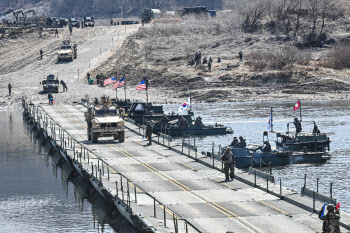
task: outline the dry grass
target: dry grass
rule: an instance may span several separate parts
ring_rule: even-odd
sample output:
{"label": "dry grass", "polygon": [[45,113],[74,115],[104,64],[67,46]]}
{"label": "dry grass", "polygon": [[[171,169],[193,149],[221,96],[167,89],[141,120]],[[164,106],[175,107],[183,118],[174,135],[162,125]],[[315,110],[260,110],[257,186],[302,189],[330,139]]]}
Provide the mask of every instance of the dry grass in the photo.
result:
{"label": "dry grass", "polygon": [[341,69],[350,68],[350,47],[348,43],[344,43],[342,44],[336,45],[332,50],[327,53],[326,57],[322,60],[322,65],[329,68],[337,69]]}

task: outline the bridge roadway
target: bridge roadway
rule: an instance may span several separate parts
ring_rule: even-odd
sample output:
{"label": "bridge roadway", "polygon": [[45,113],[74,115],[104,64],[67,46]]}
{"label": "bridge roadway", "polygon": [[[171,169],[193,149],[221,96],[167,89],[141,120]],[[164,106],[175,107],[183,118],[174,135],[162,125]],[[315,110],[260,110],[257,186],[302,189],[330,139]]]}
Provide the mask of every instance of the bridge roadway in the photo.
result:
{"label": "bridge roadway", "polygon": [[[175,232],[172,212],[185,219],[203,232],[217,233],[236,232],[279,232],[320,232],[322,224],[317,215],[300,208],[263,191],[236,180],[224,183],[224,175],[220,172],[210,168],[178,153],[156,144],[147,147],[147,141],[140,136],[130,131],[125,132],[127,137],[124,143],[120,143],[109,138],[101,138],[97,144],[92,144],[87,140],[86,125],[84,118],[85,107],[79,104],[63,104],[47,105],[43,104],[39,106],[57,123],[62,126],[71,136],[109,164],[110,174],[110,180],[103,178],[103,185],[115,194],[115,182],[120,180],[116,173],[121,173],[137,186],[137,204],[134,197],[133,188],[130,187],[131,205],[134,212],[141,215],[146,222],[150,223],[160,232]],[[143,190],[150,194],[167,207],[166,227],[163,222],[163,205],[156,205],[156,217],[154,217],[154,202],[143,194]],[[185,232],[184,225],[179,223],[179,232]],[[91,171],[90,164],[83,164],[84,169]],[[193,228],[189,227],[188,232],[196,232]],[[96,159],[91,158],[90,162],[96,164]]]}

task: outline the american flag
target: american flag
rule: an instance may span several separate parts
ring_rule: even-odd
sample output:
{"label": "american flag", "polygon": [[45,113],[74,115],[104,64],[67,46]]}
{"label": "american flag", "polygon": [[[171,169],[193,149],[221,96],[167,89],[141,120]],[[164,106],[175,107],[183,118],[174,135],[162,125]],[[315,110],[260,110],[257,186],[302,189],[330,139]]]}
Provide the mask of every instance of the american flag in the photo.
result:
{"label": "american flag", "polygon": [[113,90],[115,90],[115,89],[124,85],[125,85],[125,78],[124,77],[122,78],[117,82],[113,84]]}
{"label": "american flag", "polygon": [[146,83],[144,78],[138,85],[136,90],[139,90],[146,89]]}
{"label": "american flag", "polygon": [[105,86],[110,84],[116,82],[116,79],[114,75],[113,77],[105,80],[104,83]]}

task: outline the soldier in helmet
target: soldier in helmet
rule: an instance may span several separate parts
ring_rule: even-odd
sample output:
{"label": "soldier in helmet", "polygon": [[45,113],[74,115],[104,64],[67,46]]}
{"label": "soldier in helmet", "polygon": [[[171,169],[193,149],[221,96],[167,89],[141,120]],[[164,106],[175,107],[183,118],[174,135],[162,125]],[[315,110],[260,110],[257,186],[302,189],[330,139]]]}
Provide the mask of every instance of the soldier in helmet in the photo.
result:
{"label": "soldier in helmet", "polygon": [[246,148],[246,143],[245,139],[241,136],[239,138],[240,142],[236,145],[236,147],[241,148]]}
{"label": "soldier in helmet", "polygon": [[233,180],[234,174],[234,156],[232,152],[231,153],[230,148],[227,148],[225,152],[221,158],[222,162],[223,160],[224,165],[225,181],[229,181],[229,179],[230,177],[232,181]]}
{"label": "soldier in helmet", "polygon": [[296,129],[296,134],[300,133],[302,129],[301,124],[301,122],[297,119],[299,118],[294,118],[294,122],[293,123]]}
{"label": "soldier in helmet", "polygon": [[323,211],[324,206],[319,213],[319,219],[322,220],[323,220],[323,233],[340,233],[340,225],[339,227],[340,215],[339,210],[335,210],[335,206],[333,204],[329,204],[327,207],[328,214],[321,216]]}
{"label": "soldier in helmet", "polygon": [[234,137],[234,138],[230,145],[231,146],[235,147],[239,142],[237,137]]}
{"label": "soldier in helmet", "polygon": [[146,131],[146,136],[149,142],[148,145],[152,145],[152,139],[153,127],[151,121],[149,121],[147,122]]}
{"label": "soldier in helmet", "polygon": [[52,92],[49,92],[48,97],[49,101],[49,105],[53,105],[53,97],[51,93]]}
{"label": "soldier in helmet", "polygon": [[243,55],[242,51],[239,51],[239,58],[241,62],[243,59]]}

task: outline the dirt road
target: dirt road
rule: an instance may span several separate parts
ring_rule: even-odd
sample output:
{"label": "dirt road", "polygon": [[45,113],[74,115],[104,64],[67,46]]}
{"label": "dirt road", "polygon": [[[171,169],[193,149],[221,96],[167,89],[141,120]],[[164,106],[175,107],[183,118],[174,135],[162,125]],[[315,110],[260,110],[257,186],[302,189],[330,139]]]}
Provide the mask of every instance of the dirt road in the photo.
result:
{"label": "dirt road", "polygon": [[[18,39],[12,39],[1,43],[0,58],[0,108],[16,107],[19,106],[21,97],[25,96],[36,102],[43,102],[47,101],[47,94],[39,94],[43,87],[39,84],[47,75],[52,74],[58,76],[59,80],[64,80],[68,86],[68,92],[62,92],[61,86],[58,94],[54,94],[55,101],[68,102],[78,100],[86,95],[93,96],[100,96],[104,94],[115,95],[110,88],[100,88],[94,85],[91,86],[87,85],[86,77],[86,73],[110,57],[116,50],[120,48],[126,36],[138,30],[139,25],[128,25],[127,27],[123,26],[102,26],[93,28],[77,29],[73,28],[73,35],[70,36],[67,28],[59,30],[59,38],[56,38],[52,32],[46,31],[43,34],[43,38],[39,38],[37,32],[30,33]],[[72,62],[57,62],[57,51],[59,46],[63,39],[69,39],[78,44],[77,58]],[[12,84],[12,95],[8,97],[8,83]],[[43,48],[44,54],[43,59],[40,61],[39,50]]]}

